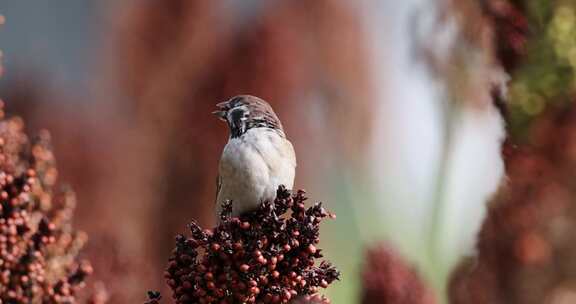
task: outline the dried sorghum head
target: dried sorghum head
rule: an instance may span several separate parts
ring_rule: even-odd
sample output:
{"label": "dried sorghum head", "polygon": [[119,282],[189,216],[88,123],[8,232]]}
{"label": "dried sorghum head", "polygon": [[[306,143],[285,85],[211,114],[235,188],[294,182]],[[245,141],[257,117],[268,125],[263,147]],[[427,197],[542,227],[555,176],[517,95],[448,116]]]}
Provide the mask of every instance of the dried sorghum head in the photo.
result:
{"label": "dried sorghum head", "polygon": [[383,244],[379,244],[376,246],[368,249],[362,274],[362,288],[361,303],[366,304],[382,303],[383,304],[434,304],[434,297],[431,291],[424,283],[417,273],[413,268],[388,246]]}
{"label": "dried sorghum head", "polygon": [[527,135],[530,145],[510,146],[507,158],[507,180],[488,207],[488,211],[477,240],[477,253],[474,258],[463,261],[453,274],[450,284],[450,303],[463,304],[504,303],[508,304],[571,303],[571,295],[575,293],[576,267],[574,260],[576,253],[576,203],[576,190],[574,186],[576,163],[576,98],[565,106],[561,105],[562,100],[553,100],[559,104],[551,106],[534,122]]}
{"label": "dried sorghum head", "polygon": [[79,262],[76,256],[86,241],[85,234],[72,230],[71,223],[72,214],[75,204],[75,195],[69,190],[60,190],[57,186],[57,173],[53,154],[50,148],[50,138],[48,132],[42,132],[39,137],[31,142],[23,131],[23,121],[18,118],[5,119],[0,116],[0,303],[75,303],[77,291],[84,286],[84,280],[92,271],[92,267],[85,261]]}
{"label": "dried sorghum head", "polygon": [[304,203],[306,199],[304,191],[299,191],[294,195],[284,188],[279,187],[275,201],[262,203],[257,210],[240,217],[231,217],[232,203],[226,203],[220,216],[220,224],[212,230],[204,230],[194,222],[189,225],[191,236],[177,235],[176,246],[170,259],[165,276],[173,292],[173,297],[180,303],[284,303],[300,301],[307,303],[327,303],[326,299],[317,294],[320,288],[325,288],[340,277],[339,272],[325,260],[317,264],[316,260],[323,257],[319,248],[319,225],[325,217],[334,217],[319,204],[306,208]]}

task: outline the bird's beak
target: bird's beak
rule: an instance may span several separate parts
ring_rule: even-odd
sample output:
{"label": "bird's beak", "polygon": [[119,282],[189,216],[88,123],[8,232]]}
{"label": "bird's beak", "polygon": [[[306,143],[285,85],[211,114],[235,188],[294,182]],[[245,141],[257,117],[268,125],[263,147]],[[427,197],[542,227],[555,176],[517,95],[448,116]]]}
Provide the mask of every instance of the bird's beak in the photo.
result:
{"label": "bird's beak", "polygon": [[216,116],[220,119],[222,120],[226,120],[226,111],[222,111],[218,110],[217,111],[213,111],[212,114]]}
{"label": "bird's beak", "polygon": [[215,105],[219,109],[217,110],[212,112],[212,114],[216,116],[220,119],[224,121],[226,121],[227,111],[228,102],[226,100],[225,102],[221,102]]}

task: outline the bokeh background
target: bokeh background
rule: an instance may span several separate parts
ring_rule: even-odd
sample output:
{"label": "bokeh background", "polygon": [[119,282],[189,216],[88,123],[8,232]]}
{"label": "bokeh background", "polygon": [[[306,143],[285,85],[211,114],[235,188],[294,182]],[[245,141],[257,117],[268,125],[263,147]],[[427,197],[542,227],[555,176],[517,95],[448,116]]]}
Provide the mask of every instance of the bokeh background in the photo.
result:
{"label": "bokeh background", "polygon": [[204,1],[196,0],[62,0],[58,1],[4,0],[0,3],[2,62],[0,92],[8,114],[23,117],[31,134],[45,128],[52,133],[61,178],[72,185],[79,199],[74,224],[90,236],[84,255],[91,260],[95,270],[91,280],[105,284],[110,303],[142,303],[147,289],[160,289],[170,298],[162,275],[176,235],[193,219],[206,226],[213,225],[215,181],[219,156],[228,136],[225,126],[210,114],[216,103],[238,94],[249,93],[268,100],[280,116],[298,156],[296,187],[306,189],[312,201],[321,201],[339,217],[323,226],[322,247],[344,276],[326,291],[334,303],[576,303],[576,48],[576,3],[571,0],[411,0],[407,1],[285,0]]}

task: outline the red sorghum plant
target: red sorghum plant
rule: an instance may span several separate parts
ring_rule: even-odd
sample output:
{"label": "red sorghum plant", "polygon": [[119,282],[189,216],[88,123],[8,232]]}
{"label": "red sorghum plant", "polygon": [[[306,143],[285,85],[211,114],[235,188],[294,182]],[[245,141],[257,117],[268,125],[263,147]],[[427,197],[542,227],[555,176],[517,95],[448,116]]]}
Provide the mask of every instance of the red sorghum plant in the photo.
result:
{"label": "red sorghum plant", "polygon": [[[274,202],[264,202],[253,212],[239,217],[231,217],[232,203],[226,203],[220,216],[220,224],[212,230],[205,230],[193,221],[189,226],[192,236],[177,235],[176,246],[169,261],[169,265],[165,274],[167,281],[173,292],[173,297],[179,303],[289,303],[328,303],[327,299],[318,295],[319,288],[325,288],[340,277],[339,272],[327,262],[323,261],[317,265],[316,260],[322,258],[321,249],[317,248],[319,241],[319,225],[324,218],[333,216],[318,203],[308,208],[304,207],[306,199],[304,191],[299,191],[294,195],[281,186]],[[159,293],[150,293],[150,303],[158,303]]]}
{"label": "red sorghum plant", "polygon": [[5,119],[0,116],[0,303],[75,303],[77,291],[84,286],[84,278],[92,272],[91,266],[85,261],[79,262],[76,256],[86,241],[85,234],[72,230],[71,221],[75,203],[75,195],[69,190],[59,190],[56,183],[57,175],[53,153],[50,148],[50,138],[47,132],[42,132],[37,139],[30,141],[23,131],[23,121],[18,118]]}
{"label": "red sorghum plant", "polygon": [[528,40],[529,30],[528,21],[524,9],[514,3],[519,1],[497,0],[483,0],[479,1],[483,14],[491,24],[493,30],[492,37],[496,58],[509,74],[515,69],[526,54],[526,45]]}
{"label": "red sorghum plant", "polygon": [[368,249],[362,274],[362,284],[361,303],[366,304],[431,304],[435,303],[433,294],[414,269],[388,246],[383,244],[379,244]]}
{"label": "red sorghum plant", "polygon": [[486,303],[503,304],[573,303],[576,292],[576,265],[575,261],[576,251],[576,189],[575,184],[576,174],[576,100],[568,101],[558,100],[556,106],[551,106],[537,119],[529,130],[526,144],[508,147],[507,164],[507,181],[488,207],[488,211],[477,241],[477,256],[462,262],[460,266],[453,274],[450,284],[450,304],[482,304]]}

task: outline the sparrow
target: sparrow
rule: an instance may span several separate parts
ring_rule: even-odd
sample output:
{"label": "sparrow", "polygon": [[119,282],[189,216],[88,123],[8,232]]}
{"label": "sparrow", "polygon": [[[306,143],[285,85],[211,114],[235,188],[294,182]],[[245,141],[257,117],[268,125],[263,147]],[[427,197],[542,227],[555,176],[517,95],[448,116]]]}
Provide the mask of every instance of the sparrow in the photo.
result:
{"label": "sparrow", "polygon": [[279,186],[283,185],[288,189],[292,189],[295,177],[296,159],[293,146],[287,138],[281,122],[269,104],[261,98],[249,95],[239,95],[216,105],[218,109],[212,113],[227,123],[229,130],[229,139],[223,150],[219,164],[219,173],[217,181],[217,194],[216,203],[217,215],[219,215],[224,202],[228,200],[232,201],[232,216],[237,216],[255,209],[263,202],[274,200]]}

